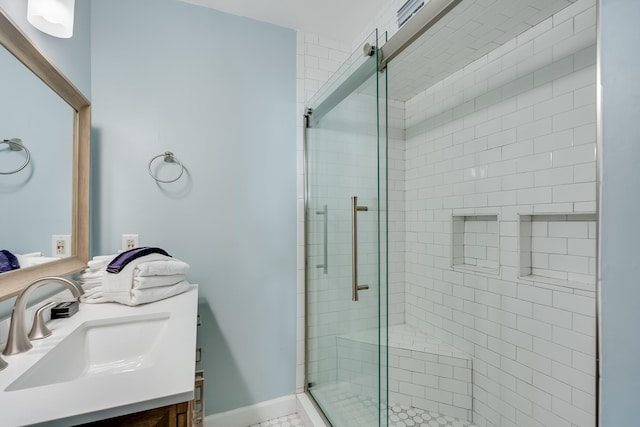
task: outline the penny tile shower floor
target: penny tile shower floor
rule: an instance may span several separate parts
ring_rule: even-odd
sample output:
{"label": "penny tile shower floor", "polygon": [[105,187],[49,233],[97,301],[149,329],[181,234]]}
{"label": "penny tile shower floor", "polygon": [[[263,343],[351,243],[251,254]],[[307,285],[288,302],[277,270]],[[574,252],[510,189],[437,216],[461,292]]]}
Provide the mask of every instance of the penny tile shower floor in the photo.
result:
{"label": "penny tile shower floor", "polygon": [[[474,427],[474,425],[466,421],[462,421],[449,416],[445,416],[429,411],[402,405],[392,405],[389,412],[389,427]],[[297,413],[291,415],[255,424],[247,427],[305,427]],[[351,422],[356,424],[350,424],[349,427],[356,426],[364,426],[371,427],[374,425],[368,425],[369,420],[356,420],[352,417]]]}
{"label": "penny tile shower floor", "polygon": [[[317,401],[332,408],[334,421],[337,427],[373,427],[378,425],[376,402],[364,396],[339,390],[334,387],[316,389],[312,393]],[[388,409],[388,427],[477,427],[473,424],[450,416],[442,415],[434,412],[406,405],[391,404]],[[382,405],[382,410],[387,417],[386,405]]]}
{"label": "penny tile shower floor", "polygon": [[422,410],[422,409],[406,406],[393,405],[390,409],[388,427],[474,427],[474,425],[466,421],[463,421],[450,416],[445,416],[434,412]]}

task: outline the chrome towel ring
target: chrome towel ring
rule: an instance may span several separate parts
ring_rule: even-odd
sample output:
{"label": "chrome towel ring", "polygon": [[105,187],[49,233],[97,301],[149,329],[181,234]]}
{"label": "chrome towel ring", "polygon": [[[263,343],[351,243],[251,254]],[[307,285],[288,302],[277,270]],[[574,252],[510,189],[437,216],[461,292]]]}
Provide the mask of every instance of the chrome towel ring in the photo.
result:
{"label": "chrome towel ring", "polygon": [[11,151],[24,151],[26,154],[26,160],[21,166],[14,170],[10,171],[0,171],[0,175],[8,175],[17,173],[23,169],[29,164],[30,160],[30,152],[22,142],[21,139],[15,138],[14,139],[4,140],[0,141],[0,144],[8,144]]}
{"label": "chrome towel ring", "polygon": [[[184,171],[184,166],[172,152],[167,151],[164,153],[156,156],[151,159],[148,165],[148,171],[151,177],[156,181],[160,183],[171,183],[177,181],[182,175]],[[180,171],[177,177],[173,179],[167,180],[162,180],[157,177],[152,171],[151,167],[154,160],[161,157],[164,157],[164,162],[169,163],[173,163],[173,162],[177,163],[180,167]]]}

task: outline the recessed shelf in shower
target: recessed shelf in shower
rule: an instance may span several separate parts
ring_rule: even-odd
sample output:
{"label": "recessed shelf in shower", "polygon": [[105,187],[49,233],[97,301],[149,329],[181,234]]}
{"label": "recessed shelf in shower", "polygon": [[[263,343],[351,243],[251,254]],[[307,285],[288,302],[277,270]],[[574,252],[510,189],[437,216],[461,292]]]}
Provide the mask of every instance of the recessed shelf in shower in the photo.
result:
{"label": "recessed shelf in shower", "polygon": [[518,220],[519,279],[587,290],[593,290],[595,285],[596,248],[596,213],[532,214],[520,214]]}
{"label": "recessed shelf in shower", "polygon": [[452,268],[457,269],[463,269],[492,274],[499,274],[500,270],[499,228],[498,214],[453,214],[452,219]]}

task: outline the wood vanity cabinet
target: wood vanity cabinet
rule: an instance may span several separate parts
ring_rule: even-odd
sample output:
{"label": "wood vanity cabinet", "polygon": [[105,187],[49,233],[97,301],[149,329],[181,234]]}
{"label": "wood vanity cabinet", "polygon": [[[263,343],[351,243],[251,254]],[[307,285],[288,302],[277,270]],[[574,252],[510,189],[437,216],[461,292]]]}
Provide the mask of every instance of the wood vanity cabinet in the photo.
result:
{"label": "wood vanity cabinet", "polygon": [[176,427],[191,427],[191,422],[189,402],[184,402],[176,404],[154,409],[107,419],[80,425],[83,427]]}

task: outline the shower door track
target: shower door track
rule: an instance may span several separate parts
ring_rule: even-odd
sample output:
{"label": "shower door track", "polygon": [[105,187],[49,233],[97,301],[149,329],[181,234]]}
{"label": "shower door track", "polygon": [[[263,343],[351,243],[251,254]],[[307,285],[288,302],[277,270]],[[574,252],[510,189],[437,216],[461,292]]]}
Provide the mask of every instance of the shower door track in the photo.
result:
{"label": "shower door track", "polygon": [[308,108],[304,114],[304,128],[310,127],[342,101],[344,97],[374,74],[376,69],[380,72],[384,71],[388,63],[408,47],[418,38],[459,4],[463,0],[431,0],[424,6],[408,21],[382,46],[378,49],[377,64],[376,63],[376,56],[365,48],[365,55],[370,57],[348,78],[321,103],[312,110]]}
{"label": "shower door track", "polygon": [[411,18],[380,48],[379,57],[380,58],[378,66],[379,70],[386,68],[387,64],[413,43],[417,39],[430,28],[450,12],[453,8],[459,4],[462,0],[432,0],[428,2]]}

